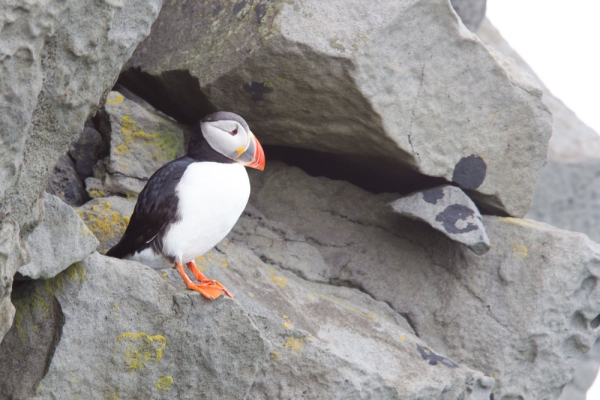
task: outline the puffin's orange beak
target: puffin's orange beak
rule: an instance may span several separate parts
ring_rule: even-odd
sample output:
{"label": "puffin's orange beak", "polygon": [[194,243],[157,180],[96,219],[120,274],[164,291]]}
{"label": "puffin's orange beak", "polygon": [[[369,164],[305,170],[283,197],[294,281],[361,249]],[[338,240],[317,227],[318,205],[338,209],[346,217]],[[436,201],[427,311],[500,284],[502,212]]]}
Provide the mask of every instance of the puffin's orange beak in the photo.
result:
{"label": "puffin's orange beak", "polygon": [[238,162],[242,164],[247,167],[254,168],[260,170],[264,170],[265,164],[265,157],[264,152],[261,145],[252,132],[249,132],[250,136],[250,142],[246,150],[244,150],[236,160]]}

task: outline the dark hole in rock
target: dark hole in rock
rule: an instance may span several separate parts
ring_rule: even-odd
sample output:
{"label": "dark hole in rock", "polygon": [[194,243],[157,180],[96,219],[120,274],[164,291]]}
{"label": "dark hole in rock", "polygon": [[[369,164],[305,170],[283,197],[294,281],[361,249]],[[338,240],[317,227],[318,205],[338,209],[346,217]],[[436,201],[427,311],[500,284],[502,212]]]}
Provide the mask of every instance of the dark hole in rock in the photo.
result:
{"label": "dark hole in rock", "polygon": [[264,147],[268,165],[269,160],[278,160],[299,168],[312,176],[322,176],[337,180],[344,180],[371,192],[376,193],[392,192],[404,194],[447,183],[444,179],[425,176],[394,160],[373,156],[365,156],[343,155],[279,146],[266,145]]}
{"label": "dark hole in rock", "polygon": [[593,319],[590,323],[590,327],[593,329],[595,329],[599,327],[600,325],[600,315],[599,315]]}
{"label": "dark hole in rock", "polygon": [[157,77],[143,72],[136,68],[131,68],[121,73],[117,82],[145,100],[157,109],[182,123],[192,126],[207,114],[218,111],[201,90],[197,78],[193,77],[187,70],[165,72]]}

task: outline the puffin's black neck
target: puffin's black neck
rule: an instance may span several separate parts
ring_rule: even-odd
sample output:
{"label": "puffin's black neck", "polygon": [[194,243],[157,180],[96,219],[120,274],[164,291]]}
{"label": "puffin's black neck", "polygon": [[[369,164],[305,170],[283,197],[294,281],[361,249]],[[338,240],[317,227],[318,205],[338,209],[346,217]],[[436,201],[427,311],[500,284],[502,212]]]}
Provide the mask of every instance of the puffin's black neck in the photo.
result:
{"label": "puffin's black neck", "polygon": [[188,151],[187,155],[199,161],[206,161],[222,163],[234,163],[235,161],[214,150],[206,140],[201,131],[200,122],[194,126],[188,147]]}

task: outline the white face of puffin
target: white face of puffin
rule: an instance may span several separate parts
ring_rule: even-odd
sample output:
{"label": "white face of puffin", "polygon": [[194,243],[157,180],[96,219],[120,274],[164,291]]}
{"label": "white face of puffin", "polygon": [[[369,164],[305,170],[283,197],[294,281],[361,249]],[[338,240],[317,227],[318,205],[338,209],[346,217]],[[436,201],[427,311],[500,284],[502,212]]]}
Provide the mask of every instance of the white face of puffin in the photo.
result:
{"label": "white face of puffin", "polygon": [[[233,113],[219,112],[206,117],[201,123],[201,130],[206,140],[213,149],[227,157],[246,166],[262,170],[264,169],[265,160],[264,153],[260,144],[252,132],[247,127],[247,125],[242,118]],[[224,119],[215,119],[220,117]]]}

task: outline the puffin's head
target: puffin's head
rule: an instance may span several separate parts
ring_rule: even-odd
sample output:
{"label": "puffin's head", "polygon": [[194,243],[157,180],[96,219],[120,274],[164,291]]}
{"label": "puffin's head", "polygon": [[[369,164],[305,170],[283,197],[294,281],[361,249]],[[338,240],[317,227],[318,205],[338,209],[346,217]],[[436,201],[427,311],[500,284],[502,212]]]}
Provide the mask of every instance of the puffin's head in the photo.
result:
{"label": "puffin's head", "polygon": [[240,163],[247,167],[263,170],[265,165],[265,156],[262,147],[254,135],[250,130],[248,125],[245,120],[238,115],[230,112],[219,111],[205,116],[200,122],[202,134],[207,142],[214,150],[230,159]]}

